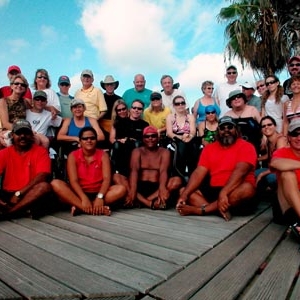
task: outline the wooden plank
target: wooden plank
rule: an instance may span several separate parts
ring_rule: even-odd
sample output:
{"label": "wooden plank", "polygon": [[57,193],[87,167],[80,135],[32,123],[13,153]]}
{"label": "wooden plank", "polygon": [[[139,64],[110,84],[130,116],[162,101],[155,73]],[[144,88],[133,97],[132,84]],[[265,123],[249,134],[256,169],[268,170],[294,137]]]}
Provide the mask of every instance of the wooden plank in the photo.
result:
{"label": "wooden plank", "polygon": [[1,281],[0,282],[0,300],[22,300],[23,298],[22,296],[18,294]]}
{"label": "wooden plank", "polygon": [[21,294],[27,298],[48,298],[65,299],[63,298],[81,299],[82,295],[79,293],[65,286],[41,273],[30,267],[24,263],[17,260],[6,253],[0,250],[0,257],[1,281],[5,282],[8,285],[16,291]]}
{"label": "wooden plank", "polygon": [[186,268],[186,269],[164,283],[160,285],[150,292],[151,295],[160,299],[177,300],[188,299],[192,295],[206,283],[229,262],[241,251],[247,246],[249,242],[259,234],[270,222],[272,214],[271,210],[269,208],[268,210],[256,218],[240,229],[217,246],[208,252],[195,262]]}
{"label": "wooden plank", "polygon": [[30,229],[58,240],[68,243],[77,247],[102,256],[102,257],[119,262],[125,265],[130,266],[148,273],[162,277],[166,279],[183,268],[170,262],[166,262],[158,258],[149,257],[149,256],[117,247],[112,245],[70,232],[60,228],[34,220],[24,219],[16,220],[17,223]]}
{"label": "wooden plank", "polygon": [[[288,294],[296,275],[298,275],[299,269],[299,250],[298,252],[299,245],[292,239],[286,237],[280,244],[272,255],[271,259],[261,274],[256,277],[253,283],[251,283],[251,288],[240,299],[247,300],[245,299],[252,300],[259,299],[263,300],[268,299],[287,299]],[[299,293],[295,292],[298,296],[294,299],[299,299]]]}
{"label": "wooden plank", "polygon": [[[170,249],[156,245],[149,244],[148,242],[139,241],[110,232],[108,232],[89,227],[85,225],[79,224],[51,216],[45,216],[41,221],[48,224],[82,235],[89,237],[93,239],[102,241],[106,243],[120,247],[129,250],[141,253],[152,257],[156,257],[168,262],[180,265],[186,265],[191,262],[195,260],[197,256]],[[71,219],[76,222],[76,219]]]}
{"label": "wooden plank", "polygon": [[[9,224],[1,224],[0,230],[5,231],[39,248],[49,252],[83,268],[92,271],[109,279],[120,283],[144,293],[146,293],[149,289],[163,281],[162,277],[151,274],[103,257],[94,253],[81,249],[67,243],[62,242],[38,233],[16,224]],[[101,253],[101,247],[98,252]]]}
{"label": "wooden plank", "polygon": [[162,235],[158,234],[159,230],[158,228],[156,233],[152,233],[138,230],[140,228],[129,228],[110,223],[103,222],[104,217],[98,217],[83,215],[77,216],[75,219],[68,214],[64,214],[60,213],[58,216],[66,220],[71,221],[103,231],[105,231],[109,233],[113,233],[130,238],[134,240],[141,241],[151,244],[156,245],[170,249],[194,255],[200,255],[212,247],[207,246],[199,245],[199,243],[194,243],[193,241],[176,239],[171,235],[170,236]]}
{"label": "wooden plank", "polygon": [[[1,249],[10,255],[31,266],[35,269],[55,280],[68,286],[73,289],[78,291],[86,297],[115,296],[122,296],[137,295],[138,292],[125,286],[109,280],[84,268],[82,268],[63,259],[31,245],[0,230],[0,248]],[[0,228],[5,224],[6,223],[2,222]],[[1,278],[1,272],[0,274],[0,280]]]}
{"label": "wooden plank", "polygon": [[284,227],[273,223],[271,223],[235,258],[201,289],[189,300],[210,299],[235,299],[245,288],[247,284],[254,276],[260,266],[267,258],[281,238],[285,231]]}

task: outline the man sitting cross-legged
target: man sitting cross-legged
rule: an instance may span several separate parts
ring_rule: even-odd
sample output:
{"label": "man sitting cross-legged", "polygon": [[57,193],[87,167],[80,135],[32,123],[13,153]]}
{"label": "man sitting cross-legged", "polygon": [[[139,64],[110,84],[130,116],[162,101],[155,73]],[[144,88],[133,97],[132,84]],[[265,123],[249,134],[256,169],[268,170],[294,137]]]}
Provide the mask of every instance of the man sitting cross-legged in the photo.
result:
{"label": "man sitting cross-legged", "polygon": [[[217,132],[217,141],[206,146],[202,152],[197,167],[192,174],[187,185],[181,192],[176,208],[180,215],[203,215],[219,212],[227,222],[230,218],[231,212],[242,213],[248,213],[252,212],[256,205],[253,197],[255,193],[255,183],[254,170],[256,163],[256,153],[253,145],[241,138],[237,127],[234,121],[231,117],[225,116],[219,120]],[[197,190],[208,174],[210,177],[210,183],[208,187],[203,185]]]}
{"label": "man sitting cross-legged", "polygon": [[[48,151],[43,147],[39,146],[34,143],[34,135],[30,123],[24,119],[19,119],[14,122],[12,126],[12,145],[0,151],[0,174],[3,175],[2,182],[2,188],[0,191],[0,212],[4,217],[8,217],[17,212],[21,212],[28,209],[34,209],[38,215],[45,212],[37,209],[44,209],[47,200],[45,196],[52,191],[49,182],[51,171],[51,166]],[[40,207],[34,204],[39,200]]]}
{"label": "man sitting cross-legged", "polygon": [[162,209],[166,208],[166,204],[170,197],[170,193],[180,187],[182,182],[179,176],[169,177],[170,157],[170,152],[166,149],[158,146],[158,134],[157,129],[151,126],[147,126],[143,131],[143,146],[133,150],[131,157],[131,170],[129,180],[129,184],[130,188],[129,193],[129,202],[132,203],[136,200],[147,207],[154,209]]}

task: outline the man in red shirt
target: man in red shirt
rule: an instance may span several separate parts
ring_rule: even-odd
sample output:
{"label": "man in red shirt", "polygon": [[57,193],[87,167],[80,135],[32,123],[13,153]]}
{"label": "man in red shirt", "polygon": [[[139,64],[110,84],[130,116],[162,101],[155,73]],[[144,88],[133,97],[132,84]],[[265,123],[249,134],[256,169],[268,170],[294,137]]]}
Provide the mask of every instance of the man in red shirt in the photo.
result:
{"label": "man in red shirt", "polygon": [[2,181],[2,188],[0,191],[0,214],[8,216],[25,208],[31,207],[32,204],[43,196],[51,191],[51,186],[48,182],[51,171],[51,166],[48,151],[43,147],[39,146],[34,143],[34,138],[30,123],[26,120],[20,119],[13,124],[12,133],[12,145],[0,151],[0,174],[3,176]]}
{"label": "man in red shirt", "polygon": [[[240,138],[240,134],[236,124],[232,118],[228,116],[224,116],[219,121],[217,135],[217,141],[206,146],[202,152],[197,167],[191,176],[186,187],[182,191],[177,203],[176,208],[180,215],[203,215],[219,212],[227,222],[230,218],[230,212],[237,213],[248,213],[252,212],[256,205],[253,197],[255,194],[255,182],[254,171],[257,159],[255,149],[252,144]],[[204,183],[208,174],[210,179],[209,184],[204,185]]]}
{"label": "man in red shirt", "polygon": [[[21,73],[21,69],[17,66],[13,65],[9,67],[7,72],[7,76],[9,80],[10,83],[12,79],[15,75]],[[0,88],[0,98],[4,98],[10,96],[12,92],[10,85],[8,86],[4,86]],[[28,86],[23,97],[24,98],[32,100],[32,94]]]}

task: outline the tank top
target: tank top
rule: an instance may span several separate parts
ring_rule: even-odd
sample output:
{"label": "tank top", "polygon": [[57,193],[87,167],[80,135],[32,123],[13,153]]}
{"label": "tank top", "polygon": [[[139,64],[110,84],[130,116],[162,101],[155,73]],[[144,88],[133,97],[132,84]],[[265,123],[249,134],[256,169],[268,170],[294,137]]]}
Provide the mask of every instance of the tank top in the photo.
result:
{"label": "tank top", "polygon": [[286,115],[287,118],[289,122],[293,119],[296,118],[300,118],[300,106],[296,107],[296,111],[293,111],[292,108],[292,100],[289,100],[287,104]]}
{"label": "tank top", "polygon": [[74,118],[71,118],[71,119],[68,130],[67,135],[72,136],[77,136],[78,138],[80,130],[85,127],[92,127],[90,122],[88,118],[89,117],[83,117],[85,118],[85,122],[83,127],[77,127],[74,121]]}
{"label": "tank top", "polygon": [[182,135],[186,133],[190,134],[190,126],[188,118],[188,115],[186,115],[184,123],[182,127],[181,128],[177,122],[177,116],[178,115],[174,114],[174,119],[172,125],[172,130],[174,134]]}
{"label": "tank top", "polygon": [[217,133],[217,130],[211,131],[213,130],[209,130],[206,126],[206,121],[205,123],[205,127],[204,132],[203,139],[208,142],[211,143],[215,141],[215,137]]}

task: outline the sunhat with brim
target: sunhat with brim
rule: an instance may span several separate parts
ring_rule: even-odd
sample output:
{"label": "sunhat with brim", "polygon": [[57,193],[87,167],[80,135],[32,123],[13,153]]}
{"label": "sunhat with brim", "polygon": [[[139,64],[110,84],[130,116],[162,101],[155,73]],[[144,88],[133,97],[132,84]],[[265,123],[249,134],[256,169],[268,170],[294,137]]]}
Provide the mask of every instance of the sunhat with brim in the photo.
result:
{"label": "sunhat with brim", "polygon": [[105,91],[105,84],[115,84],[115,89],[117,89],[119,85],[119,81],[116,81],[112,75],[107,75],[104,80],[100,82],[100,84],[103,90],[104,89]]}
{"label": "sunhat with brim", "polygon": [[236,98],[236,96],[240,95],[244,100],[246,104],[247,100],[246,95],[240,90],[235,90],[231,92],[230,91],[228,99],[226,101],[226,105],[230,108],[232,108],[231,101],[232,103],[232,100]]}

